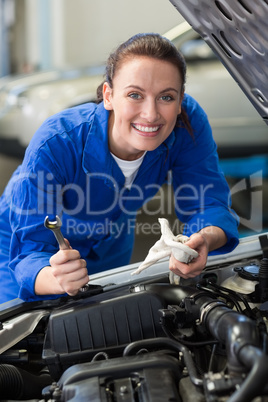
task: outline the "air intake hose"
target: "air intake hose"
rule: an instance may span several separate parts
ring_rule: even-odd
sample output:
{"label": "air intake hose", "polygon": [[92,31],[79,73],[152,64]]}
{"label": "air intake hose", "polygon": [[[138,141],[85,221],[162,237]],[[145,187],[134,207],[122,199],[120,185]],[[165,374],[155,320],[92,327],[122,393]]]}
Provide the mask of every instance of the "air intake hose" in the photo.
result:
{"label": "air intake hose", "polygon": [[227,402],[250,402],[257,396],[261,395],[266,385],[268,376],[268,357],[262,350],[260,344],[260,339],[258,329],[255,322],[249,318],[229,309],[225,306],[213,301],[204,304],[201,308],[201,315],[206,326],[212,335],[221,342],[225,344],[227,355],[229,371],[235,374],[243,373],[247,374],[246,378],[238,390],[237,390]]}
{"label": "air intake hose", "polygon": [[17,400],[21,399],[42,398],[42,389],[53,382],[49,374],[43,373],[38,376],[29,373],[12,365],[6,364],[2,364],[0,367],[0,391],[1,399],[13,399]]}

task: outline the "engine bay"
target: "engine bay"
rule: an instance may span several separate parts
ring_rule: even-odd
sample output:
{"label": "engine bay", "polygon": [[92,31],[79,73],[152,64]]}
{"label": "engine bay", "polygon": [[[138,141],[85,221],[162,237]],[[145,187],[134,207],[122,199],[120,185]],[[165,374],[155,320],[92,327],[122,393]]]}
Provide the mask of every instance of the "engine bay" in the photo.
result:
{"label": "engine bay", "polygon": [[1,401],[37,401],[41,402],[64,401],[206,401],[210,402],[257,401],[268,400],[267,376],[268,372],[267,336],[268,296],[268,239],[266,234],[258,237],[261,252],[252,257],[210,266],[198,278],[182,280],[179,285],[170,284],[167,269],[157,275],[139,278],[123,284],[109,282],[105,286],[92,283],[87,292],[71,297],[63,297],[57,300],[27,303],[21,301],[1,310],[0,349],[0,379]]}

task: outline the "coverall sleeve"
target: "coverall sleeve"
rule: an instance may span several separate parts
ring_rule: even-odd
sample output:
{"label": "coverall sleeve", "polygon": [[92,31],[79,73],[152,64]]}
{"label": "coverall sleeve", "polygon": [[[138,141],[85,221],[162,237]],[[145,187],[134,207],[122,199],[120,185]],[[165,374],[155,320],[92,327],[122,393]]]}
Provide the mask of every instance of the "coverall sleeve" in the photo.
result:
{"label": "coverall sleeve", "polygon": [[222,228],[226,235],[228,240],[224,246],[210,253],[211,254],[218,254],[230,252],[238,245],[238,218],[235,212],[231,208],[231,193],[223,173],[220,169],[216,145],[212,135],[212,131],[206,115],[202,108],[190,98],[188,107],[190,120],[194,134],[193,138],[185,129],[177,137],[179,153],[175,156],[173,163],[173,179],[176,213],[180,221],[184,223],[184,234],[188,236],[208,226],[216,226]]}
{"label": "coverall sleeve", "polygon": [[[65,168],[55,161],[60,160],[56,156],[57,149],[53,147],[50,150],[41,148],[38,152],[32,152],[31,147],[27,152],[26,156],[19,172],[13,176],[10,188],[10,220],[12,232],[10,250],[10,262],[9,266],[13,271],[20,288],[19,297],[27,301],[57,298],[57,295],[41,296],[36,296],[34,290],[36,276],[43,267],[49,265],[49,260],[52,255],[58,251],[58,246],[55,238],[52,232],[44,227],[44,220],[46,216],[55,217],[56,214],[61,215],[62,209],[61,196],[60,192],[65,179],[61,176]],[[63,143],[58,145],[64,147]],[[50,144],[46,144],[47,149]]]}

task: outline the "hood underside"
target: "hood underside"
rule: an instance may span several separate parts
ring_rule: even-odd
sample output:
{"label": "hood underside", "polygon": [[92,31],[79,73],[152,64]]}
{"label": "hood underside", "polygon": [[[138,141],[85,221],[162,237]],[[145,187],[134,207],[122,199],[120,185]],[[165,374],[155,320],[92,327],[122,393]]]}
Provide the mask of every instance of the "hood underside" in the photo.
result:
{"label": "hood underside", "polygon": [[206,41],[241,88],[262,117],[264,121],[268,124],[268,12],[268,0],[262,0],[181,0],[169,0],[185,19],[202,38]]}

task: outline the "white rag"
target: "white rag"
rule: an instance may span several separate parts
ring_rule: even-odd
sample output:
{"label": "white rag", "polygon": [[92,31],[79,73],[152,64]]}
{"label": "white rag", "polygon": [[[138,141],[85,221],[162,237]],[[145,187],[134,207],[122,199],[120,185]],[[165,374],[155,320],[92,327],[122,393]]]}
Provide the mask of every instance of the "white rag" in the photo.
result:
{"label": "white rag", "polygon": [[[171,255],[171,252],[175,258],[180,262],[189,263],[192,259],[197,257],[199,254],[188,246],[184,244],[189,238],[188,236],[180,235],[174,236],[170,228],[168,220],[164,218],[158,218],[161,228],[161,237],[150,249],[146,258],[140,265],[137,270],[131,273],[131,275],[138,274],[142,271],[155,263],[159,260]],[[170,278],[170,283],[179,283],[179,277],[170,271],[169,280]]]}

